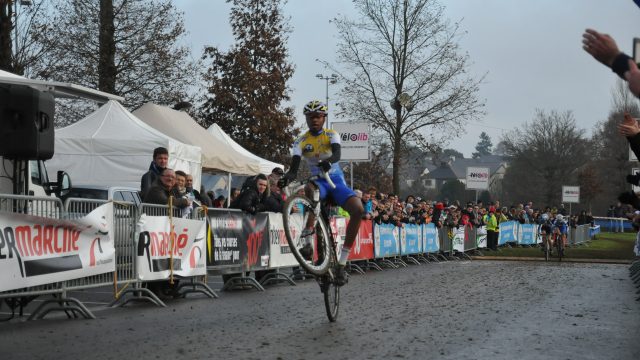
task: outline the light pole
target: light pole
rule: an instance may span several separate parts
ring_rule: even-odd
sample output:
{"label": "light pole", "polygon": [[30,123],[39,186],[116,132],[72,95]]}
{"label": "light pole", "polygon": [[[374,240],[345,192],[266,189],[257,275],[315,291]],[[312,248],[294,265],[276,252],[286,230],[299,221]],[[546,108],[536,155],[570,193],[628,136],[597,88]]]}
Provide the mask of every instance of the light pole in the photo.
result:
{"label": "light pole", "polygon": [[[336,84],[338,79],[338,75],[334,74],[332,74],[328,76],[326,76],[322,74],[316,74],[317,79],[325,80],[326,84],[326,104],[328,108],[329,106],[329,83],[334,84]],[[326,127],[329,128],[329,117],[327,113],[326,118]]]}

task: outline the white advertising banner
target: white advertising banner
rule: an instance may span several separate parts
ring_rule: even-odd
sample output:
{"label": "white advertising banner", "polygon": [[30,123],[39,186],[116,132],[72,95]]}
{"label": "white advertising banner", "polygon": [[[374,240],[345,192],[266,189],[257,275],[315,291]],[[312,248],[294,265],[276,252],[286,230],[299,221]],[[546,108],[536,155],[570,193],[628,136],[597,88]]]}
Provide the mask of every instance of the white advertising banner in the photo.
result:
{"label": "white advertising banner", "polygon": [[473,167],[468,167],[466,171],[466,189],[473,190],[488,190],[489,188],[490,171],[489,168]]}
{"label": "white advertising banner", "polygon": [[369,140],[370,136],[368,123],[358,123],[334,122],[331,127],[340,134],[341,146],[341,161],[366,161],[370,160],[369,147]]}
{"label": "white advertising banner", "polygon": [[476,235],[476,244],[478,248],[486,248],[487,246],[487,235],[486,226],[480,226],[482,227],[477,228]]}
{"label": "white advertising banner", "polygon": [[179,276],[186,277],[202,275],[206,275],[206,221],[177,218],[172,219],[173,227],[168,216],[149,216],[143,213],[138,224],[137,249],[137,274],[139,280],[160,280],[169,278],[173,267],[173,274]]}
{"label": "white advertising banner", "polygon": [[347,219],[343,217],[332,217],[330,220],[330,230],[336,242],[336,255],[339,259],[341,252],[342,246],[346,237],[346,231]]}
{"label": "white advertising banner", "polygon": [[81,219],[71,220],[60,220],[21,214],[0,213],[0,291],[4,291],[75,279],[115,271],[115,251],[113,233],[113,203],[107,203],[97,208]]}
{"label": "white advertising banner", "polygon": [[580,201],[580,187],[578,186],[563,186],[562,189],[562,202],[565,203],[579,203]]}
{"label": "white advertising banner", "polygon": [[465,227],[461,227],[453,230],[453,239],[452,241],[453,245],[453,249],[459,252],[464,252]]}
{"label": "white advertising banner", "polygon": [[296,266],[299,264],[291,252],[284,232],[283,222],[281,213],[268,213],[270,248],[269,268]]}

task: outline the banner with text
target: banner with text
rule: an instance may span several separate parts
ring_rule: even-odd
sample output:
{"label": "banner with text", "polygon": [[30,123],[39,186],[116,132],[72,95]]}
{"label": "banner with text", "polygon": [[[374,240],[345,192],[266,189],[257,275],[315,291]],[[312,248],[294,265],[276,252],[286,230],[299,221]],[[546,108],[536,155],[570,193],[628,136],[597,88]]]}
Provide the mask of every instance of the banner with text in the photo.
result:
{"label": "banner with text", "polygon": [[487,235],[486,226],[482,226],[476,229],[476,244],[477,248],[486,248],[487,246]]}
{"label": "banner with text", "polygon": [[341,144],[341,156],[340,161],[366,161],[370,160],[369,149],[369,123],[364,123],[331,122],[332,128],[339,133]]}
{"label": "banner with text", "polygon": [[439,246],[438,233],[437,229],[433,223],[425,224],[421,225],[422,230],[423,248],[424,253],[434,253],[439,251]]}
{"label": "banner with text", "polygon": [[489,190],[490,168],[471,167],[466,168],[466,182],[465,187],[469,190]]}
{"label": "banner with text", "polygon": [[392,224],[386,224],[374,224],[373,230],[374,232],[374,239],[375,257],[377,258],[390,257],[399,255],[398,229]]}
{"label": "banner with text", "polygon": [[465,250],[464,246],[465,234],[465,230],[464,226],[459,228],[455,228],[451,229],[452,233],[453,233],[452,242],[453,250],[460,252],[464,252]]}
{"label": "banner with text", "polygon": [[208,245],[207,266],[242,265],[244,270],[268,268],[269,263],[269,242],[268,213],[247,214],[239,211],[208,211],[208,217],[211,231],[211,235]]}
{"label": "banner with text", "polygon": [[519,243],[523,245],[532,245],[536,244],[536,231],[535,231],[537,226],[534,224],[520,224],[519,237]]}
{"label": "banner with text", "polygon": [[420,226],[415,224],[405,224],[401,231],[402,235],[401,240],[401,254],[404,255],[418,254],[422,253],[422,246],[420,236]]}
{"label": "banner with text", "polygon": [[170,219],[166,216],[150,216],[142,213],[138,223],[137,242],[137,275],[139,280],[160,280],[169,278],[172,270],[174,275],[184,277],[206,275],[206,221],[177,218]]}
{"label": "banner with text", "polygon": [[269,267],[272,268],[282,267],[297,266],[298,264],[289,247],[284,231],[283,222],[281,213],[268,213],[270,246],[270,250]]}
{"label": "banner with text", "polygon": [[516,232],[518,224],[516,221],[507,221],[499,224],[499,232],[498,245],[503,245],[509,242],[517,242],[517,236]]}
{"label": "banner with text", "polygon": [[107,203],[97,208],[81,219],[73,220],[61,220],[14,213],[0,213],[0,291],[4,291],[75,279],[115,271],[115,251],[113,233],[113,203]]}
{"label": "banner with text", "polygon": [[373,220],[362,220],[360,224],[359,232],[351,251],[348,260],[368,260],[374,258]]}

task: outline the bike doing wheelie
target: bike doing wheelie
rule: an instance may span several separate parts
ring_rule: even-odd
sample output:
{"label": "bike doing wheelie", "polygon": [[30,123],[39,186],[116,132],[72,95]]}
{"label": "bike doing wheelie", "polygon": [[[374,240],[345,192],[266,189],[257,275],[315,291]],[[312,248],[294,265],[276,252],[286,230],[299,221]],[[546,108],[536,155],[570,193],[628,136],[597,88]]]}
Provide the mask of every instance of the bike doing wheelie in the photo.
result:
{"label": "bike doing wheelie", "polygon": [[[312,174],[313,178],[300,185],[304,190],[305,195],[293,194],[283,208],[283,217],[288,220],[285,226],[285,233],[294,254],[303,267],[311,273],[321,276],[332,261],[336,264],[328,279],[332,280],[331,284],[342,286],[348,281],[345,266],[353,244],[358,233],[361,219],[364,213],[362,202],[346,184],[342,170],[338,163],[341,156],[341,137],[334,129],[324,129],[328,108],[322,101],[313,100],[304,105],[303,112],[309,129],[294,141],[292,152],[292,159],[290,169],[282,178],[282,187],[296,179],[301,160],[304,158]],[[328,197],[350,214],[350,220],[347,226],[345,239],[338,255],[330,253],[335,243],[329,240],[330,235],[327,229],[326,214],[322,214],[320,201]],[[314,255],[312,239],[324,246],[318,246]],[[294,218],[304,220],[295,227],[291,225]],[[334,317],[327,308],[330,321],[336,321]],[[301,208],[299,213],[295,212],[294,206]],[[339,294],[336,289],[333,294]],[[337,315],[337,305],[334,310]]]}
{"label": "bike doing wheelie", "polygon": [[[288,198],[283,207],[283,222],[285,235],[292,253],[303,269],[307,272],[316,276],[324,296],[326,312],[330,321],[336,321],[339,307],[340,285],[336,278],[338,269],[337,244],[329,228],[328,206],[320,201],[319,189],[315,189],[311,198],[301,194],[307,183],[317,180],[319,176],[315,176],[305,181],[295,182],[284,188]],[[303,251],[308,244],[313,250],[310,254]],[[335,186],[326,173],[324,177],[331,186]],[[313,232],[305,231],[309,226],[310,221]]]}

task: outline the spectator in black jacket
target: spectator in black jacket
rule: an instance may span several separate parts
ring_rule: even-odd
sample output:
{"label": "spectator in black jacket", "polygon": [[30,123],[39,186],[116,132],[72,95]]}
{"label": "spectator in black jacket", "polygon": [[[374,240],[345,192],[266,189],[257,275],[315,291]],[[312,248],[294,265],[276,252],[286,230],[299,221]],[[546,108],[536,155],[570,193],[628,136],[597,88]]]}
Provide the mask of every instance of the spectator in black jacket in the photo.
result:
{"label": "spectator in black jacket", "polygon": [[[250,181],[248,186],[242,190],[239,196],[231,205],[232,208],[236,208],[252,214],[259,212],[270,211],[277,211],[278,206],[271,197],[267,178],[263,173],[255,176],[253,181]],[[282,211],[282,207],[280,206],[278,211]]]}
{"label": "spectator in black jacket", "polygon": [[166,168],[168,164],[169,154],[167,149],[163,147],[159,147],[154,149],[153,156],[153,160],[150,165],[148,171],[142,176],[141,181],[141,191],[140,195],[142,199],[146,199],[145,198],[149,189],[161,174],[162,170]]}

